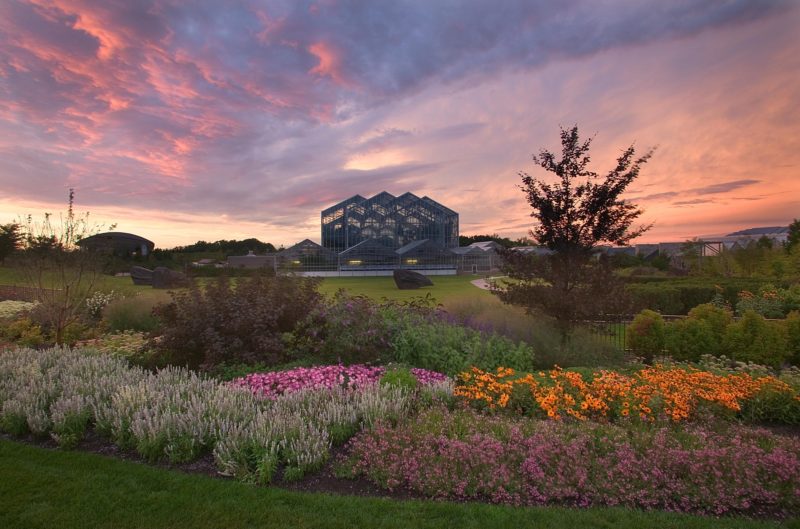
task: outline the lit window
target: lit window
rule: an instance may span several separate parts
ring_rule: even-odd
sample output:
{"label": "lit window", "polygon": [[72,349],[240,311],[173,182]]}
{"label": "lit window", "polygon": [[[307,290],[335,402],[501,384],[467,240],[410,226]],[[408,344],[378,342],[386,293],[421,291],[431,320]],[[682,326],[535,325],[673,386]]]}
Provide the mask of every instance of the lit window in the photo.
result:
{"label": "lit window", "polygon": [[362,260],[349,260],[348,263],[350,265],[360,265],[362,264]]}
{"label": "lit window", "polygon": [[293,259],[292,264],[297,265],[301,264],[301,261],[299,260],[294,260]]}
{"label": "lit window", "polygon": [[419,261],[415,258],[408,258],[410,259],[406,259],[406,264],[417,264],[418,262]]}

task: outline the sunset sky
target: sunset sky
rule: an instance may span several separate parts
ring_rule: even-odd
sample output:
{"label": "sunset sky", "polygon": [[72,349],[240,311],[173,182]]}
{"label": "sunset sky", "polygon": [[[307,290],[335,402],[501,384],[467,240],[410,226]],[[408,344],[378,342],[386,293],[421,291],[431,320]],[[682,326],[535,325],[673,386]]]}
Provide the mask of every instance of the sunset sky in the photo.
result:
{"label": "sunset sky", "polygon": [[519,187],[519,171],[545,177],[530,161],[539,148],[558,149],[559,126],[578,124],[583,135],[594,136],[593,159],[597,172],[608,171],[620,150],[633,143],[642,150],[658,148],[627,195],[647,211],[641,220],[656,225],[640,242],[671,241],[759,226],[787,225],[800,211],[800,1],[692,0],[551,0],[279,1],[1,0],[0,5],[0,225],[25,215],[64,211],[69,187],[75,188],[77,210],[90,212],[95,221],[147,237],[161,248],[203,240],[255,237],[279,245],[320,238],[320,210],[354,194],[368,196],[381,191],[427,195],[460,213],[461,234],[495,233],[516,238],[531,228],[530,210]]}

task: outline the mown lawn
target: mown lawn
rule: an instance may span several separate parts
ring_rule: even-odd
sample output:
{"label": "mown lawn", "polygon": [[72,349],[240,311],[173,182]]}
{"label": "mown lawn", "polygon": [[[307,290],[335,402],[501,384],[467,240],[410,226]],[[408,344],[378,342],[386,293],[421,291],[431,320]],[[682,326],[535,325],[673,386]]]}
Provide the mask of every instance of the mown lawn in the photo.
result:
{"label": "mown lawn", "polygon": [[17,529],[40,528],[115,528],[232,528],[451,528],[621,528],[753,528],[800,527],[796,520],[785,524],[741,519],[718,519],[657,512],[643,512],[621,509],[514,508],[477,504],[462,504],[422,501],[408,501],[290,492],[274,488],[256,487],[232,481],[162,469],[88,453],[45,449],[0,439],[0,527]]}
{"label": "mown lawn", "polygon": [[326,294],[332,294],[340,289],[346,289],[350,294],[363,295],[379,301],[384,298],[392,300],[405,301],[429,294],[439,303],[447,303],[461,299],[493,299],[492,294],[469,283],[480,276],[466,275],[462,276],[430,276],[434,286],[411,290],[399,290],[396,286],[392,277],[349,277],[325,278],[319,290]]}

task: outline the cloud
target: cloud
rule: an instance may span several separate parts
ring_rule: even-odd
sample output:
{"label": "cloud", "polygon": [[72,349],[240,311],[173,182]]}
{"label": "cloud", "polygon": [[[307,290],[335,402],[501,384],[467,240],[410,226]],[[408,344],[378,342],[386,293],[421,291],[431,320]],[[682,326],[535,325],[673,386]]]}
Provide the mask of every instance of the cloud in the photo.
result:
{"label": "cloud", "polygon": [[757,184],[761,182],[760,180],[748,179],[740,180],[718,183],[702,187],[689,190],[687,194],[705,195],[714,194],[723,194],[744,187]]}
{"label": "cloud", "polygon": [[[485,219],[521,210],[511,180],[530,151],[521,149],[560,123],[576,122],[575,109],[590,109],[581,118],[603,114],[602,129],[621,130],[631,123],[633,110],[642,116],[665,99],[636,101],[632,80],[611,66],[593,72],[591,62],[640,49],[655,53],[689,39],[781,20],[777,15],[791,12],[791,2],[725,1],[626,2],[615,7],[587,0],[563,2],[508,0],[499,6],[482,1],[318,2],[249,1],[184,3],[168,1],[11,0],[0,3],[0,185],[14,200],[61,203],[67,187],[77,187],[79,200],[96,207],[145,208],[177,215],[205,214],[286,227],[311,223],[321,207],[357,192],[437,190],[460,211]],[[643,182],[649,194],[637,199],[647,201],[723,193],[757,183],[750,174],[727,174],[728,182],[690,183],[688,192]],[[792,98],[772,97],[768,108],[748,100],[732,109],[708,105],[720,115],[704,116],[708,122],[758,108],[792,123]],[[651,57],[628,68],[664,68],[641,77],[647,79],[694,79],[689,60],[668,64]],[[712,155],[691,155],[672,152],[680,168],[716,164]],[[705,78],[717,79],[706,65],[725,69],[715,58],[694,66]],[[720,100],[732,91],[715,86],[692,90]],[[668,121],[682,105],[674,104],[649,122]],[[791,72],[792,53],[770,61]],[[732,53],[729,38],[721,56],[740,58],[744,53]],[[631,87],[625,97],[609,95],[623,85]],[[787,82],[768,87],[773,95],[788,88]],[[735,93],[742,97],[748,89],[739,82]],[[799,164],[786,158],[786,172]],[[686,87],[670,85],[673,94]]]}

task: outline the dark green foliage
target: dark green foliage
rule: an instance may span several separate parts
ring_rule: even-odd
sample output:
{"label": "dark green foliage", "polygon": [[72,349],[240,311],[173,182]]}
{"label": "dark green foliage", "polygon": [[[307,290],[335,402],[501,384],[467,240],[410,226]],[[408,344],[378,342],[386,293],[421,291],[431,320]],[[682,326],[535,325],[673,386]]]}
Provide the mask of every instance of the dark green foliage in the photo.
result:
{"label": "dark green foliage", "polygon": [[210,369],[221,363],[258,362],[274,366],[288,360],[287,338],[321,301],[321,295],[316,291],[318,281],[308,278],[285,276],[272,277],[256,276],[233,283],[226,277],[221,277],[202,288],[194,282],[186,291],[172,292],[173,302],[156,307],[155,312],[163,327],[163,335],[153,346],[172,363]]}
{"label": "dark green foliage", "polygon": [[8,223],[10,224],[0,225],[0,264],[4,263],[6,258],[10,256],[14,252],[20,248],[23,238],[19,225],[15,223]]}
{"label": "dark green foliage", "polygon": [[596,260],[593,255],[596,246],[603,243],[624,244],[647,230],[649,226],[632,229],[631,225],[643,212],[635,205],[622,199],[623,192],[637,177],[642,166],[650,158],[652,150],[637,158],[633,145],[622,152],[614,168],[602,177],[588,168],[590,161],[589,151],[591,140],[581,141],[576,126],[568,130],[561,129],[562,158],[544,149],[532,158],[534,163],[558,178],[553,184],[521,172],[523,191],[532,209],[531,215],[537,222],[531,233],[537,243],[552,251],[552,255],[539,257],[522,256],[512,251],[503,252],[506,262],[504,270],[514,281],[505,288],[495,291],[504,302],[525,307],[530,312],[542,312],[554,318],[560,324],[565,341],[571,326],[576,322],[597,318],[604,314],[619,312],[624,304],[622,286],[606,259]]}
{"label": "dark green foliage", "polygon": [[661,315],[654,311],[648,309],[638,313],[630,325],[628,331],[628,343],[633,352],[638,355],[644,357],[647,362],[652,361],[654,357],[662,354],[665,348],[666,343],[665,324]]}
{"label": "dark green foliage", "polygon": [[681,314],[685,313],[685,306],[681,300],[680,289],[674,286],[655,284],[634,284],[626,286],[626,291],[630,294],[633,299],[633,305],[635,309],[642,310],[646,308],[657,311],[664,314]]}
{"label": "dark green foliage", "polygon": [[784,330],[779,324],[768,322],[761,316],[753,311],[747,311],[740,320],[728,326],[723,343],[723,351],[728,357],[738,361],[747,361],[775,367],[779,367],[787,357],[787,345]]}
{"label": "dark green foliage", "polygon": [[626,290],[631,297],[634,310],[638,311],[647,308],[666,314],[684,315],[695,306],[711,302],[716,299],[720,302],[732,306],[736,305],[739,293],[744,290],[753,292],[757,292],[765,285],[769,285],[769,281],[764,279],[744,278],[689,278],[637,277],[627,277]]}
{"label": "dark green foliage", "polygon": [[275,252],[276,248],[270,243],[265,243],[255,238],[249,238],[242,240],[221,240],[213,242],[199,241],[191,245],[181,246],[166,250],[155,250],[161,254],[176,253],[220,253],[225,256],[236,255],[245,255],[250,251],[259,254]]}
{"label": "dark green foliage", "polygon": [[347,364],[376,362],[388,360],[391,328],[380,306],[365,296],[351,296],[340,289],[329,302],[318,304],[296,330],[292,345],[293,354],[297,357],[313,356],[324,363],[332,363],[341,362]]}
{"label": "dark green foliage", "polygon": [[800,244],[800,219],[795,219],[789,226],[789,233],[785,245],[785,249],[787,253],[791,253],[794,248]]}
{"label": "dark green foliage", "polygon": [[453,375],[466,370],[473,366],[486,370],[492,370],[499,366],[510,367],[519,370],[529,371],[534,369],[534,352],[530,346],[521,342],[517,343],[496,334],[488,334],[451,323],[434,321],[405,327],[392,338],[393,360],[405,364]]}
{"label": "dark green foliage", "polygon": [[784,322],[786,330],[787,342],[787,353],[789,356],[789,361],[794,365],[800,366],[800,311],[791,311]]}
{"label": "dark green foliage", "polygon": [[711,324],[703,320],[687,318],[673,322],[667,325],[665,331],[665,343],[668,354],[676,360],[697,362],[703,354],[708,354],[717,356],[721,353],[722,341],[717,338]]}
{"label": "dark green foliage", "polygon": [[114,299],[103,310],[103,321],[110,332],[114,333],[128,330],[144,332],[150,332],[156,329],[158,325],[158,321],[153,313],[154,303],[151,299],[141,297]]}

